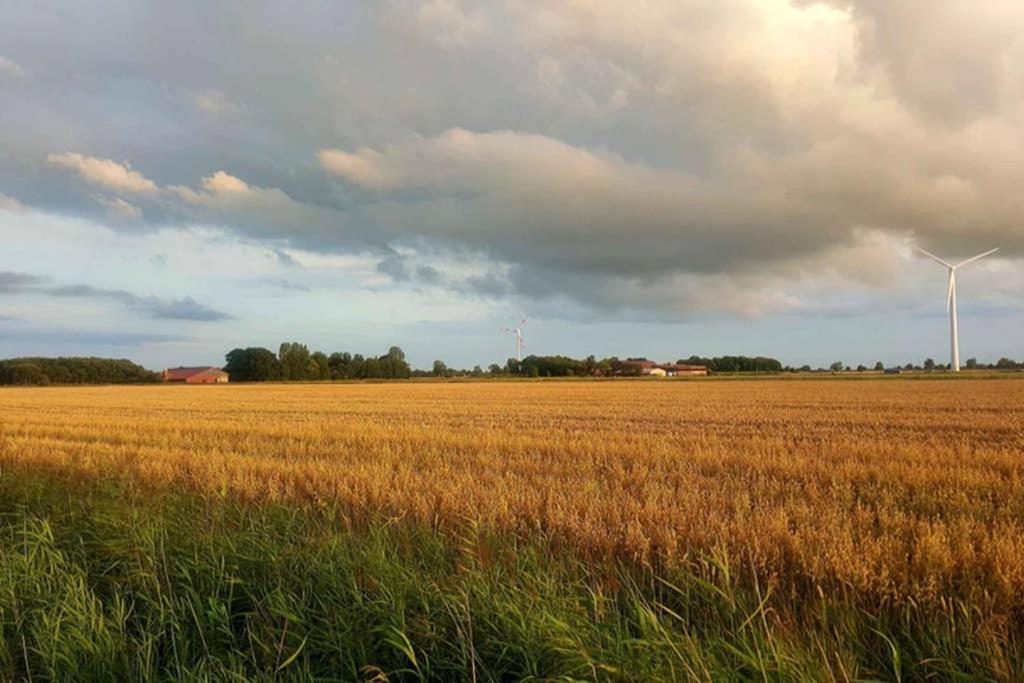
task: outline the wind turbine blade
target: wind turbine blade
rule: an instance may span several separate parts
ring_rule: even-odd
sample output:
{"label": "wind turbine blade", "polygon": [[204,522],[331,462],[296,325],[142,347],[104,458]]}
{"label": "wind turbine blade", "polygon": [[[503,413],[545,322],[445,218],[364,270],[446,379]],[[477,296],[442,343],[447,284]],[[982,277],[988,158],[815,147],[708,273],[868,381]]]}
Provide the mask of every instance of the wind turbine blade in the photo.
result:
{"label": "wind turbine blade", "polygon": [[529,316],[528,315],[524,315],[524,318],[520,321],[519,325],[523,325],[526,321],[527,322]]}
{"label": "wind turbine blade", "polygon": [[946,309],[947,313],[950,311],[955,284],[955,269],[950,269],[949,275],[947,295],[947,305]]}
{"label": "wind turbine blade", "polygon": [[916,249],[927,256],[948,268],[953,268],[953,265],[923,249],[919,247],[915,246]]}
{"label": "wind turbine blade", "polygon": [[995,252],[998,251],[999,247],[990,250],[978,255],[968,259],[959,263],[955,267],[957,268],[978,260]]}

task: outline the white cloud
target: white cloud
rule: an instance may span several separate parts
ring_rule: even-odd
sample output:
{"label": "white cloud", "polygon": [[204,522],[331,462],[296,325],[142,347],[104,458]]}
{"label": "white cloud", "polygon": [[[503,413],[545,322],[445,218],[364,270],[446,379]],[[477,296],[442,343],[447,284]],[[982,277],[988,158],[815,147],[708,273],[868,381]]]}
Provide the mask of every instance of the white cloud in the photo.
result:
{"label": "white cloud", "polygon": [[0,77],[5,77],[13,79],[22,79],[27,78],[27,74],[23,68],[15,62],[0,55]]}
{"label": "white cloud", "polygon": [[[1023,255],[1024,173],[1024,10],[1018,1],[922,0],[760,0],[549,3],[543,0],[392,0],[355,13],[338,4],[289,20],[288,31],[272,31],[269,24],[226,25],[225,40],[213,40],[208,14],[179,8],[172,21],[197,35],[194,49],[183,55],[162,35],[111,53],[112,40],[66,41],[55,25],[45,61],[19,48],[19,59],[47,65],[47,75],[73,74],[60,107],[44,95],[10,114],[25,119],[9,130],[40,131],[38,139],[0,130],[2,178],[24,179],[46,149],[98,150],[177,183],[162,190],[139,174],[129,191],[131,167],[99,159],[90,180],[131,201],[153,225],[210,225],[265,244],[263,248],[367,256],[376,264],[407,248],[428,255],[410,274],[448,259],[474,263],[474,274],[425,278],[458,292],[533,297],[560,290],[575,302],[681,312],[700,310],[717,299],[736,312],[796,310],[813,300],[814,284],[862,295],[866,289],[897,287],[902,271],[895,255],[911,240],[951,256],[998,243],[1006,259]],[[57,183],[50,189],[13,185],[7,191],[34,204],[50,190],[58,211],[96,215],[95,203]],[[244,101],[247,116],[233,118],[229,127],[209,126],[192,108],[221,115]],[[92,109],[97,81],[107,84],[112,103],[101,117]],[[112,82],[109,70],[128,59],[138,80]],[[143,145],[124,137],[134,126],[153,132]],[[168,17],[151,12],[132,21],[167,23]],[[88,178],[83,158],[62,163]],[[344,27],[343,41],[324,27]]]}
{"label": "white cloud", "polygon": [[265,189],[252,186],[240,179],[222,170],[203,178],[201,182],[202,190],[195,190],[186,186],[169,186],[168,191],[190,204],[227,208],[233,207],[284,205],[293,203],[289,197],[276,188]]}
{"label": "white cloud", "polygon": [[158,189],[155,183],[134,170],[126,163],[122,164],[111,160],[87,156],[77,153],[48,154],[47,162],[51,165],[74,170],[88,182],[119,191],[142,194],[156,194]]}
{"label": "white cloud", "polygon": [[105,207],[106,211],[108,217],[115,220],[137,220],[141,218],[143,214],[141,209],[119,197],[109,198],[99,195],[93,197],[101,206]]}
{"label": "white cloud", "polygon": [[365,238],[357,233],[351,234],[352,219],[342,211],[295,200],[280,188],[255,186],[222,170],[202,179],[200,189],[183,186],[167,187],[167,195],[182,200],[175,208],[193,221],[233,228],[246,236],[270,240],[281,246],[287,243],[297,247],[313,242],[321,247],[329,243],[337,248],[351,241],[361,242],[365,249]]}
{"label": "white cloud", "polygon": [[428,0],[419,4],[416,14],[416,19],[423,28],[431,33],[438,44],[444,47],[463,44],[481,38],[487,29],[487,24],[481,13],[468,12],[459,0]]}
{"label": "white cloud", "polygon": [[321,165],[325,170],[343,177],[352,182],[365,188],[383,188],[395,186],[399,179],[391,177],[385,167],[380,154],[369,148],[362,148],[352,153],[337,149],[321,149],[317,155]]}
{"label": "white cloud", "polygon": [[207,90],[190,94],[190,98],[193,104],[201,110],[214,115],[219,115],[235,113],[241,110],[241,107],[224,93],[218,90]]}
{"label": "white cloud", "polygon": [[1,193],[0,194],[0,211],[5,211],[13,213],[25,213],[28,211],[28,207],[14,198]]}

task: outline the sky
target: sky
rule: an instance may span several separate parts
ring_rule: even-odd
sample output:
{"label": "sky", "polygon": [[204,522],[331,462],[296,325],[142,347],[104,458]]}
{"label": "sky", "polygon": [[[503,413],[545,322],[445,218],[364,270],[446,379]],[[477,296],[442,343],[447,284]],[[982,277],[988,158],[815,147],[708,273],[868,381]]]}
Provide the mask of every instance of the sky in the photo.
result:
{"label": "sky", "polygon": [[379,355],[397,343],[415,366],[503,363],[516,349],[508,328],[527,314],[526,353],[611,356],[771,355],[789,364],[949,362],[945,270],[914,250],[916,245],[955,261],[998,246],[1000,251],[958,273],[961,358],[1024,357],[1024,6],[1017,0],[666,0],[540,0],[241,3],[0,2],[0,356],[92,355],[130,358],[148,367],[220,363],[230,348],[300,341],[315,349]]}

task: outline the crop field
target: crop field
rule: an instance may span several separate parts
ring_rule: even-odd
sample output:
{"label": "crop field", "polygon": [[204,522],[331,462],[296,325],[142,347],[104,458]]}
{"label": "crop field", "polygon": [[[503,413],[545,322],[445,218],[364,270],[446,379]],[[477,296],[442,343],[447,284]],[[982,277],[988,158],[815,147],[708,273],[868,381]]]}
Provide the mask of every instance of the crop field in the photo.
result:
{"label": "crop field", "polygon": [[0,620],[0,678],[98,679],[108,670],[133,678],[237,676],[392,680],[627,679],[920,679],[932,676],[1016,680],[1024,675],[1024,381],[981,379],[945,381],[887,379],[863,381],[566,381],[44,388],[0,390]]}

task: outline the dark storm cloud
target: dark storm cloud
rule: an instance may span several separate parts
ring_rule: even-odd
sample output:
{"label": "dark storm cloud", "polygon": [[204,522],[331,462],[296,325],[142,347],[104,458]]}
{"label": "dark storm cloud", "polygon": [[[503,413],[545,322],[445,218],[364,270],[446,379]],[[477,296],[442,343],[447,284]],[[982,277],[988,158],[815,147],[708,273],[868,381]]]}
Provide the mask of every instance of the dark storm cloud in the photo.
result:
{"label": "dark storm cloud", "polygon": [[439,270],[429,265],[421,265],[417,267],[416,274],[417,280],[427,285],[435,285],[440,284],[443,280],[443,275]]}
{"label": "dark storm cloud", "polygon": [[45,277],[27,273],[7,271],[0,271],[0,294],[19,292],[27,288],[38,285],[46,281]]}
{"label": "dark storm cloud", "polygon": [[393,280],[397,282],[404,282],[411,279],[411,274],[405,258],[399,255],[393,255],[378,262],[377,269],[379,272],[388,276]]}
{"label": "dark storm cloud", "polygon": [[512,287],[508,279],[500,274],[491,272],[483,275],[469,276],[456,285],[456,289],[472,295],[495,298],[507,295],[512,291]]}
{"label": "dark storm cloud", "polygon": [[302,292],[304,293],[312,291],[310,287],[303,284],[294,282],[286,279],[268,279],[260,280],[261,284],[273,287],[290,292]]}
{"label": "dark storm cloud", "polygon": [[301,267],[301,263],[283,250],[277,249],[272,252],[274,256],[281,265],[288,267]]}
{"label": "dark storm cloud", "polygon": [[394,281],[399,283],[414,282],[422,285],[431,286],[446,285],[446,279],[441,271],[431,265],[425,264],[413,265],[408,257],[396,254],[377,262],[377,271],[388,276]]}
{"label": "dark storm cloud", "polygon": [[29,292],[41,292],[53,297],[72,298],[102,299],[115,301],[132,310],[152,318],[174,320],[217,321],[232,319],[230,315],[200,303],[189,297],[178,299],[164,299],[153,296],[140,296],[126,290],[97,288],[87,284],[76,284],[52,286],[43,286],[51,280],[47,277],[26,273],[6,271],[0,271],[0,294],[17,294]]}
{"label": "dark storm cloud", "polygon": [[152,296],[140,296],[124,290],[95,288],[89,285],[78,284],[50,288],[47,292],[50,296],[69,298],[105,299],[118,302],[134,311],[152,318],[170,320],[217,321],[232,319],[230,315],[199,303],[190,297],[179,299],[163,299]]}
{"label": "dark storm cloud", "polygon": [[16,325],[0,325],[0,341],[27,342],[34,345],[82,345],[115,346],[136,346],[144,344],[182,342],[190,339],[181,335],[152,333],[87,331],[22,324]]}
{"label": "dark storm cloud", "polygon": [[[864,235],[915,240],[954,256],[971,244],[1002,244],[1002,256],[1018,258],[1024,245],[1020,112],[1024,103],[1024,10],[1019,2],[951,0],[695,3],[393,2],[244,7],[228,3],[154,4],[107,1],[95,5],[37,2],[6,9],[0,27],[0,56],[12,65],[0,79],[0,192],[22,206],[87,216],[126,231],[187,224],[223,226],[290,259],[282,248],[376,254],[381,272],[396,280],[488,295],[567,296],[583,303],[680,310],[734,297],[743,311],[786,307],[785,297],[769,291],[776,277],[838,271],[861,284],[884,285],[888,270],[876,267],[893,245]],[[507,275],[448,278],[430,264],[410,265],[394,252],[419,245],[472,258]],[[158,301],[105,294],[147,315],[210,320],[221,314],[189,300]]]}

